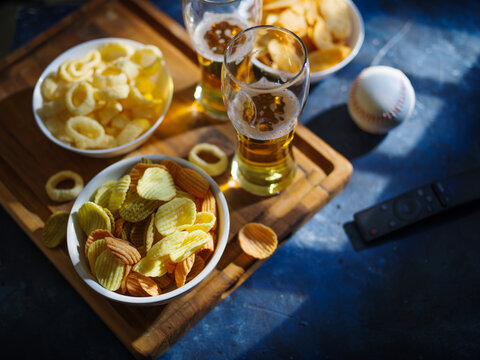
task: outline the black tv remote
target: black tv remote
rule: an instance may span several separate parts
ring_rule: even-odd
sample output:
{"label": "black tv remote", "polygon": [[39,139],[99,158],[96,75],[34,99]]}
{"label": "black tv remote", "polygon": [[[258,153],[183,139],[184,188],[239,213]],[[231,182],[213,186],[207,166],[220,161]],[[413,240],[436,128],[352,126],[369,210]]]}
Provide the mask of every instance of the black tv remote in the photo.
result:
{"label": "black tv remote", "polygon": [[354,219],[357,227],[361,235],[365,241],[372,241],[412,224],[437,214],[446,210],[469,202],[480,198],[480,168],[478,168],[424,185],[354,214]]}

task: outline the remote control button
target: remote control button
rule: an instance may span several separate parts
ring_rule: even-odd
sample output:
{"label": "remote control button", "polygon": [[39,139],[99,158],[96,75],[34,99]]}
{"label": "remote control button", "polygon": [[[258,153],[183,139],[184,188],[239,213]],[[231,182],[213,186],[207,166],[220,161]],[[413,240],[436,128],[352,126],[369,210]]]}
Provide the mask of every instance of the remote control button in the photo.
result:
{"label": "remote control button", "polygon": [[424,194],[424,193],[423,189],[418,189],[417,192],[418,197],[419,196],[423,196]]}
{"label": "remote control button", "polygon": [[433,202],[433,197],[430,195],[426,196],[426,198],[427,202],[431,202],[429,203]]}
{"label": "remote control button", "polygon": [[388,209],[388,205],[387,204],[383,204],[380,206],[380,210],[385,211],[389,210]]}
{"label": "remote control button", "polygon": [[421,206],[417,200],[408,198],[404,198],[398,199],[394,202],[394,209],[396,214],[400,219],[409,221],[417,216],[421,211]]}
{"label": "remote control button", "polygon": [[373,228],[372,227],[369,231],[369,232],[371,236],[375,236],[377,233],[377,229]]}
{"label": "remote control button", "polygon": [[427,205],[426,208],[429,213],[433,212],[434,209],[433,208],[431,205]]}
{"label": "remote control button", "polygon": [[390,228],[393,228],[397,226],[397,222],[396,221],[392,219],[393,220],[390,220],[388,224]]}

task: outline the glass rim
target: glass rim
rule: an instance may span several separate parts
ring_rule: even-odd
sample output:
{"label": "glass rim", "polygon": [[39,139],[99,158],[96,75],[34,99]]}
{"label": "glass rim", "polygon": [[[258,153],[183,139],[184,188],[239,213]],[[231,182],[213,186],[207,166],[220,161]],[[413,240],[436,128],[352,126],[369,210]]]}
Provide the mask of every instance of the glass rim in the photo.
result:
{"label": "glass rim", "polygon": [[[296,82],[301,75],[306,71],[308,71],[307,67],[308,63],[308,55],[307,50],[305,45],[298,35],[288,29],[272,25],[257,25],[246,29],[242,31],[233,37],[228,44],[224,54],[223,66],[233,80],[242,87],[253,91],[274,90],[280,90],[285,88]],[[240,80],[235,76],[232,73],[226,64],[227,54],[230,47],[236,39],[245,33],[259,29],[269,29],[278,30],[284,32],[293,36],[301,45],[304,52],[304,59],[302,67],[294,77],[286,82],[277,86],[273,87],[268,87],[259,89],[251,86]],[[309,81],[309,78],[306,79]]]}

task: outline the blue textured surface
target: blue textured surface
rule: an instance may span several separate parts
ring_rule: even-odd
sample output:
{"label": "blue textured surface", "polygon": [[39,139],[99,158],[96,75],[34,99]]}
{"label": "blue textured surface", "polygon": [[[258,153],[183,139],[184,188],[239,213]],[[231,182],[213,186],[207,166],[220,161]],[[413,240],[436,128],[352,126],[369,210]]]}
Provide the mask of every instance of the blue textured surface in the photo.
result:
{"label": "blue textured surface", "polygon": [[[475,1],[392,1],[356,0],[366,26],[365,42],[356,59],[341,71],[313,87],[301,121],[331,145],[351,160],[355,169],[349,186],[310,221],[240,287],[212,311],[165,354],[162,359],[294,359],[329,358],[480,358],[480,242],[478,228],[480,209],[478,202],[454,210],[391,236],[373,246],[367,247],[346,234],[355,212],[410,189],[441,177],[480,166],[480,3]],[[67,353],[70,358],[129,358],[127,352],[7,215],[1,210],[1,233],[18,240],[14,250],[7,241],[0,242],[0,314],[2,318],[1,337],[9,339],[6,354],[20,353],[24,357],[31,353],[58,358]],[[409,77],[416,92],[416,105],[412,117],[385,136],[370,135],[359,130],[350,119],[345,105],[352,81],[363,68],[375,64],[397,67]],[[181,22],[180,1],[154,1],[154,4]],[[16,282],[9,277],[17,260],[30,264],[15,276]],[[21,348],[25,338],[37,337],[31,350]]]}

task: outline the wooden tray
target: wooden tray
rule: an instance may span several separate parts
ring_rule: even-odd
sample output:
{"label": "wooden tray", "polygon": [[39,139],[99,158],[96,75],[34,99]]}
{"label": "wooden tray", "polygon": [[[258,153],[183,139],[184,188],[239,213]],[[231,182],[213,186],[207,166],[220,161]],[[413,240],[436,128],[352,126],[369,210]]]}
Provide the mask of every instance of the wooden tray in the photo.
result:
{"label": "wooden tray", "polygon": [[298,169],[294,183],[278,197],[262,198],[250,195],[233,185],[228,174],[216,179],[225,193],[231,212],[231,224],[230,241],[219,265],[206,281],[184,297],[164,306],[150,307],[133,307],[111,302],[94,293],[78,276],[70,262],[66,246],[51,250],[41,244],[41,233],[44,222],[53,211],[64,209],[69,210],[73,202],[59,205],[49,200],[44,189],[45,182],[53,173],[66,168],[80,173],[87,182],[100,170],[122,158],[106,159],[93,159],[80,156],[62,149],[47,140],[35,124],[31,108],[33,87],[43,69],[59,54],[74,45],[95,38],[114,36],[155,44],[161,49],[174,79],[175,91],[173,103],[164,121],[152,138],[143,147],[127,156],[156,153],[185,157],[192,146],[199,142],[215,142],[232,156],[236,139],[231,124],[213,124],[196,112],[193,103],[193,91],[199,76],[195,54],[184,29],[150,3],[138,0],[120,1],[95,0],[86,5],[0,62],[0,118],[2,130],[0,134],[0,200],[3,206],[34,242],[132,353],[137,357],[158,357],[223,299],[255,271],[264,262],[254,260],[241,252],[235,237],[238,231],[246,222],[257,221],[271,226],[277,233],[281,244],[345,187],[352,173],[351,164],[305,127],[299,124],[294,143]]}

